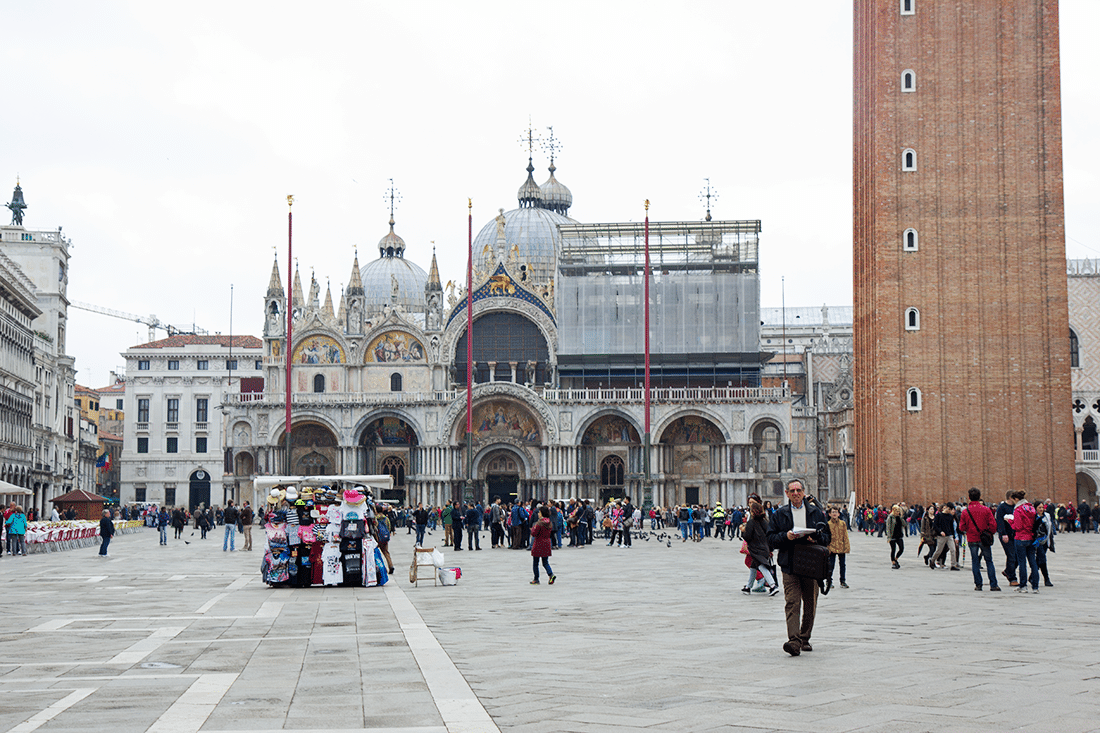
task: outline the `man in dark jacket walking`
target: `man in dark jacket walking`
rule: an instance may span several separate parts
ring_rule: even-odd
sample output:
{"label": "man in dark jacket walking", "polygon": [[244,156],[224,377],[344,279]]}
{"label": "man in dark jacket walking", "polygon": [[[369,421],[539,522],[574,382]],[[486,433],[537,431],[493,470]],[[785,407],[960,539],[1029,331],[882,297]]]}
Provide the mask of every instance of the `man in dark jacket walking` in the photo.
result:
{"label": "man in dark jacket walking", "polygon": [[[818,593],[818,583],[816,579],[794,575],[792,552],[799,545],[815,544],[827,546],[831,540],[824,513],[815,505],[804,501],[804,486],[800,480],[794,479],[787,483],[786,492],[789,502],[775,511],[768,530],[768,541],[771,547],[778,550],[778,563],[782,571],[785,601],[785,611],[788,639],[783,646],[784,651],[793,656],[812,651],[810,638],[815,619]],[[794,533],[795,528],[817,530],[807,535]]]}
{"label": "man in dark jacket walking", "polygon": [[223,520],[225,532],[223,543],[223,551],[235,551],[235,536],[237,529],[238,509],[234,505],[233,500],[228,500],[226,508],[223,513]]}
{"label": "man in dark jacket walking", "polygon": [[467,533],[467,549],[474,550],[480,550],[480,533],[482,513],[474,504],[467,504],[467,508],[464,517],[464,523]]}
{"label": "man in dark jacket walking", "polygon": [[1011,490],[1006,493],[1006,499],[998,505],[995,515],[998,537],[1006,556],[1006,564],[1002,575],[1009,580],[1011,586],[1018,586],[1017,577],[1017,562],[1014,539],[1015,534],[1010,521],[1006,521],[1006,515],[1012,515],[1017,501],[1013,496],[1015,491]]}
{"label": "man in dark jacket walking", "polygon": [[101,547],[98,555],[104,557],[109,557],[107,550],[111,539],[115,532],[115,530],[110,511],[105,509],[103,511],[100,526]]}

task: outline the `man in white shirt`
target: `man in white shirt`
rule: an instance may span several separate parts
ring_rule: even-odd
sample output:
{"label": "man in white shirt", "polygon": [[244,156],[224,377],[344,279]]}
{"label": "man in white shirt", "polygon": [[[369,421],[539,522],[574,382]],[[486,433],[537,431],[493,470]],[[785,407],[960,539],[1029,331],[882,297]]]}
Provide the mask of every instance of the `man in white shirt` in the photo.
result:
{"label": "man in white shirt", "polygon": [[[809,641],[815,619],[818,590],[818,581],[812,578],[795,575],[792,568],[792,548],[805,544],[818,544],[827,546],[831,539],[824,514],[819,507],[806,504],[804,486],[800,480],[794,479],[788,482],[785,493],[790,502],[775,511],[768,530],[768,541],[773,549],[778,549],[778,563],[782,572],[785,602],[785,611],[788,639],[783,646],[784,651],[793,656],[812,651]],[[795,534],[794,528],[808,528],[818,530],[810,535]]]}

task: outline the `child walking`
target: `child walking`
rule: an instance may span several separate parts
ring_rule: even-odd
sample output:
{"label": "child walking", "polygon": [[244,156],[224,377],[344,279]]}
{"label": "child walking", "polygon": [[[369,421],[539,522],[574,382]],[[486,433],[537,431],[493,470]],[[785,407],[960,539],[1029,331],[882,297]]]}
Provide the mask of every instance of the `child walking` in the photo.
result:
{"label": "child walking", "polygon": [[846,556],[850,551],[850,544],[846,524],[840,517],[840,509],[833,505],[829,510],[829,517],[828,526],[831,536],[831,541],[828,547],[829,553],[829,566],[830,576],[828,580],[829,585],[832,586],[832,575],[838,556],[840,568],[840,587],[845,588],[849,587],[846,582]]}
{"label": "child walking", "polygon": [[532,563],[534,578],[530,584],[539,584],[539,564],[540,560],[549,578],[549,584],[554,584],[556,579],[547,559],[552,555],[551,541],[552,531],[550,520],[550,508],[546,504],[539,508],[540,518],[530,530]]}

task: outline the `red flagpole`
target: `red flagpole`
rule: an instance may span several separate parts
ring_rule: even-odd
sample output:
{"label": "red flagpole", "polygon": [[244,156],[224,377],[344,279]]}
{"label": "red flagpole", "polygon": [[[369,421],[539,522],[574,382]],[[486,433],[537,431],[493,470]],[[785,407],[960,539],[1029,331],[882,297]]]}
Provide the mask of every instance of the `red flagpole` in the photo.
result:
{"label": "red flagpole", "polygon": [[291,410],[292,356],[291,352],[292,340],[293,302],[293,269],[292,246],[292,214],[293,196],[288,194],[288,268],[287,291],[287,303],[284,315],[286,323],[286,344],[285,348],[286,366],[286,400],[285,423],[286,455],[286,472],[289,476],[292,472],[291,459]]}
{"label": "red flagpole", "polygon": [[468,199],[468,260],[467,283],[467,400],[466,431],[467,453],[467,489],[472,491],[472,400],[473,378],[472,343],[472,264],[473,260],[472,237],[472,199]]}
{"label": "red flagpole", "polygon": [[645,227],[644,241],[645,245],[644,300],[644,351],[644,383],[645,415],[644,420],[645,440],[643,461],[645,492],[644,503],[651,503],[652,493],[650,466],[651,426],[651,389],[650,366],[650,263],[649,240],[649,221],[648,217],[649,199],[645,203]]}

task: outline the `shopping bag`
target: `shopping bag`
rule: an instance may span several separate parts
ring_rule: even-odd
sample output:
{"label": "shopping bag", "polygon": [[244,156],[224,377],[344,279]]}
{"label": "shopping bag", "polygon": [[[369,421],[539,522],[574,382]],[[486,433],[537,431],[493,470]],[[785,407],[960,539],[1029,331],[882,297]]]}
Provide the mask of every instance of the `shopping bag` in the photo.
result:
{"label": "shopping bag", "polygon": [[444,556],[442,552],[437,549],[431,553],[431,557],[433,565],[438,568],[442,568],[444,564]]}

